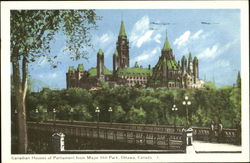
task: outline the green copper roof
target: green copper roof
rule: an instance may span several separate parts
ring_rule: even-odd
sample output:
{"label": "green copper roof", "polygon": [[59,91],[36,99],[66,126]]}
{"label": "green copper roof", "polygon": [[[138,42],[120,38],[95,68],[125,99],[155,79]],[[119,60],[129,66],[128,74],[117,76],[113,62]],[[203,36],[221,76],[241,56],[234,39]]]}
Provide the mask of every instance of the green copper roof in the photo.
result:
{"label": "green copper roof", "polygon": [[170,45],[167,38],[166,39],[166,40],[164,44],[163,50],[166,51],[171,49]]}
{"label": "green copper roof", "polygon": [[152,73],[152,69],[144,68],[122,68],[124,69],[119,69],[118,72],[119,75],[150,75]]}
{"label": "green copper roof", "polygon": [[117,48],[114,53],[115,56],[118,56],[118,53]]}
{"label": "green copper roof", "polygon": [[195,63],[198,62],[198,59],[195,55],[194,60]]}
{"label": "green copper roof", "polygon": [[120,32],[119,31],[119,36],[126,36],[125,27],[123,21],[121,21]]}
{"label": "green copper roof", "polygon": [[84,67],[83,64],[79,64],[78,67],[78,71],[84,71]]}
{"label": "green copper roof", "polygon": [[[92,68],[88,70],[88,72],[91,78],[92,77],[97,75],[97,69],[96,68]],[[104,74],[107,75],[112,75],[112,72],[104,66]]]}
{"label": "green copper roof", "polygon": [[102,50],[103,49],[99,49],[98,54],[103,55],[104,54]]}
{"label": "green copper roof", "polygon": [[165,56],[163,59],[162,57],[158,63],[157,63],[156,67],[155,67],[158,71],[163,69],[163,65],[166,64],[168,69],[171,70],[178,70],[178,64],[175,60],[171,59],[173,60],[166,59]]}
{"label": "green copper roof", "polygon": [[186,57],[184,55],[182,58],[183,61],[186,61]]}
{"label": "green copper roof", "polygon": [[188,60],[192,60],[192,54],[190,52],[189,55]]}
{"label": "green copper roof", "polygon": [[167,60],[167,66],[169,70],[177,70],[178,68],[178,63],[174,60]]}
{"label": "green copper roof", "polygon": [[69,70],[69,72],[74,71],[74,66],[69,66],[68,72]]}

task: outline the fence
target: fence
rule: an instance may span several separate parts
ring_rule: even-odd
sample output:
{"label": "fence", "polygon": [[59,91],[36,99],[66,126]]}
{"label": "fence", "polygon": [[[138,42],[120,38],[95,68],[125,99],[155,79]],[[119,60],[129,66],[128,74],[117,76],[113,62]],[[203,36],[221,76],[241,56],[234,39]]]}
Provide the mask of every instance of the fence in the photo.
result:
{"label": "fence", "polygon": [[[57,123],[45,122],[47,123],[41,123],[27,122],[28,131],[34,131],[44,133],[54,133],[61,132],[65,134],[66,136],[75,138],[74,142],[76,143],[82,141],[78,139],[88,138],[95,139],[94,141],[102,140],[107,141],[114,143],[118,143],[117,142],[126,144],[130,144],[138,146],[143,146],[148,147],[144,149],[146,149],[171,150],[175,150],[181,152],[185,152],[186,145],[185,138],[182,133],[169,133],[158,131],[154,131],[129,129],[119,128],[103,127],[102,125],[98,126],[86,126],[82,124],[81,125],[77,124]],[[29,133],[32,134],[32,132]]]}
{"label": "fence", "polygon": [[[211,129],[207,127],[195,127],[194,125],[193,130],[193,139],[196,140],[208,141],[225,143],[234,144],[241,144],[241,132],[240,132],[236,129],[223,129],[221,133],[217,130],[211,131]],[[176,126],[176,129],[174,126],[162,125],[141,124],[133,124],[119,123],[115,123],[99,122],[98,125],[101,127],[105,127],[122,129],[126,129],[140,131],[147,131],[162,132],[170,134],[175,133],[181,133],[183,128],[183,126]],[[96,126],[97,124],[98,123],[92,122],[73,121],[75,122],[71,122],[71,124],[77,125],[92,126]],[[57,124],[70,124],[70,122],[68,121],[63,121],[59,120],[61,121],[56,121]],[[47,121],[52,123],[55,121]]]}

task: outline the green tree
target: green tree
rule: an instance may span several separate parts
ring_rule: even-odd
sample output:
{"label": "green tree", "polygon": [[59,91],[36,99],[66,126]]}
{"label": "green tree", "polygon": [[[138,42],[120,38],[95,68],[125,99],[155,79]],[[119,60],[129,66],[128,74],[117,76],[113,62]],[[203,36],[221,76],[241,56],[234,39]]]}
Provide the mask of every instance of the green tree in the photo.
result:
{"label": "green tree", "polygon": [[144,124],[146,121],[146,113],[142,108],[141,106],[139,109],[138,109],[133,106],[132,106],[126,117],[126,121],[130,123],[140,124]]}
{"label": "green tree", "polygon": [[146,123],[153,124],[159,124],[160,120],[160,116],[162,115],[163,111],[161,107],[162,105],[161,101],[158,99],[150,96],[142,97],[144,96],[137,98],[135,107],[142,107],[146,112]]}
{"label": "green tree", "polygon": [[27,153],[28,140],[27,139],[26,112],[26,107],[25,103],[26,99],[28,78],[28,65],[42,57],[46,58],[53,68],[56,68],[57,60],[56,62],[57,55],[50,54],[50,43],[54,36],[58,31],[62,30],[66,36],[67,40],[65,45],[67,46],[65,50],[67,51],[71,59],[87,58],[87,54],[86,47],[91,47],[91,37],[88,31],[96,27],[96,20],[98,18],[93,10],[11,10],[10,22],[11,26],[11,57],[13,77],[13,81],[16,105],[18,112],[18,150],[21,155]]}
{"label": "green tree", "polygon": [[76,105],[78,106],[74,107],[73,119],[75,120],[82,121],[88,121],[92,119],[92,116],[89,112],[86,106],[84,105]]}
{"label": "green tree", "polygon": [[124,122],[126,112],[125,112],[121,106],[117,106],[114,108],[113,109],[112,118],[111,116],[112,120],[112,121],[117,122]]}

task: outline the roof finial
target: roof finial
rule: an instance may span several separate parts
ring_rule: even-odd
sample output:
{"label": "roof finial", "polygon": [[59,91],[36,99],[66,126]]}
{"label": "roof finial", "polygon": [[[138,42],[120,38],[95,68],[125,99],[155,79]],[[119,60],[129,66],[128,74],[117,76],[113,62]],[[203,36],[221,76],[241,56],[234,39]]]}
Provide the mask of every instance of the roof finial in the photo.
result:
{"label": "roof finial", "polygon": [[167,27],[166,30],[166,41],[168,39],[167,32]]}

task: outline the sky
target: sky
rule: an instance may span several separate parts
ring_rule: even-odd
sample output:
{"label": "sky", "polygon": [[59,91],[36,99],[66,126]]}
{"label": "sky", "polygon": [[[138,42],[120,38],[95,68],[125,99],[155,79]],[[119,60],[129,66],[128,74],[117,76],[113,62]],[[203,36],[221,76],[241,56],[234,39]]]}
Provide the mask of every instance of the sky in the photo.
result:
{"label": "sky", "polygon": [[30,76],[34,84],[33,89],[37,91],[44,87],[48,87],[56,89],[62,89],[66,88],[66,74],[69,66],[74,66],[76,69],[78,64],[83,64],[85,69],[96,67],[96,55],[100,47],[104,52],[105,66],[112,71],[113,63],[112,57],[115,50],[120,28],[121,20],[124,21],[126,33],[129,41],[130,67],[135,65],[136,60],[142,67],[148,67],[149,63],[153,68],[157,62],[167,36],[171,47],[176,60],[180,60],[183,55],[188,57],[189,51],[193,56],[197,56],[199,60],[199,78],[203,80],[215,82],[217,87],[234,84],[236,80],[237,74],[240,69],[240,60],[241,56],[240,47],[240,10],[235,9],[213,9],[209,10],[205,9],[200,10],[196,9],[181,9],[129,10],[104,10],[96,10],[97,15],[102,16],[102,20],[97,22],[98,30],[91,30],[93,49],[88,49],[89,55],[88,61],[83,59],[77,61],[73,61],[64,54],[63,50],[65,47],[65,39],[61,32],[56,35],[54,40],[51,45],[51,53],[58,55],[58,61],[61,62],[56,69],[51,69],[46,59],[42,58],[30,66]]}

